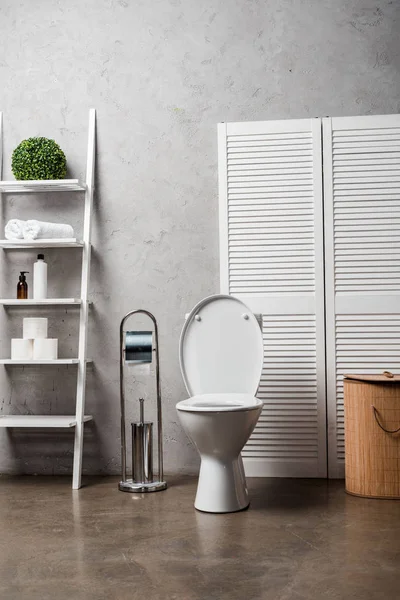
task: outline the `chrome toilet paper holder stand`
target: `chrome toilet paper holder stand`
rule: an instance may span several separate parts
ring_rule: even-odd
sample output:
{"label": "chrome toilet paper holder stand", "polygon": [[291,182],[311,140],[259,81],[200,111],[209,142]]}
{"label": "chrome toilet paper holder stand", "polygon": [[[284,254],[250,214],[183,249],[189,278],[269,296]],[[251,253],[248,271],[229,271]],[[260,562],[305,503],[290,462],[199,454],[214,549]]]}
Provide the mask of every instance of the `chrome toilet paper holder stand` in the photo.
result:
{"label": "chrome toilet paper holder stand", "polygon": [[[167,489],[167,484],[163,479],[162,415],[159,358],[158,328],[156,319],[151,312],[141,309],[131,311],[124,316],[120,325],[120,391],[121,413],[121,480],[118,486],[120,491],[139,493],[160,491]],[[144,399],[140,397],[140,421],[132,424],[132,478],[127,478],[127,459],[125,405],[124,368],[125,362],[142,363],[151,363],[153,350],[155,355],[156,368],[157,422],[158,454],[158,461],[157,480],[153,476],[153,423],[144,421]],[[143,314],[150,318],[154,327],[155,348],[152,347],[152,332],[124,332],[124,327],[127,320],[135,314]],[[130,347],[126,344],[129,337]]]}

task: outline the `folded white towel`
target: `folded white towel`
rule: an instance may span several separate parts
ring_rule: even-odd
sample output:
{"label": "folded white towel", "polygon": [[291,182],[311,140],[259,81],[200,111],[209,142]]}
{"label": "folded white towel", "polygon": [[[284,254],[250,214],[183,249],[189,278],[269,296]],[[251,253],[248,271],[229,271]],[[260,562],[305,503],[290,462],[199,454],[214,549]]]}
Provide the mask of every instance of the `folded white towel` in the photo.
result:
{"label": "folded white towel", "polygon": [[24,235],[23,232],[23,228],[26,222],[18,219],[12,219],[5,225],[5,238],[9,240],[19,239],[23,239]]}
{"label": "folded white towel", "polygon": [[71,225],[65,224],[43,222],[35,220],[29,220],[24,223],[23,232],[23,237],[28,240],[38,239],[73,238],[74,236],[74,231]]}

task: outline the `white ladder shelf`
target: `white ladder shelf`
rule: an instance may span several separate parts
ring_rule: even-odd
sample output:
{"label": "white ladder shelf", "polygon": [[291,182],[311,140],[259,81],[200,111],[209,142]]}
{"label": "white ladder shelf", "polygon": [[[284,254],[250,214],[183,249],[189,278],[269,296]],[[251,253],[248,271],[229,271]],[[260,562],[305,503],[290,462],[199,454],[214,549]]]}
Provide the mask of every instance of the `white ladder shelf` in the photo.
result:
{"label": "white ladder shelf", "polygon": [[[89,304],[88,291],[90,276],[91,242],[91,231],[93,204],[95,157],[95,138],[96,116],[95,109],[89,109],[89,119],[86,176],[85,183],[75,179],[37,181],[0,181],[0,197],[4,194],[33,194],[45,192],[57,193],[68,191],[84,193],[84,208],[83,239],[19,240],[0,240],[0,249],[9,250],[44,248],[63,248],[78,247],[82,248],[81,298],[48,299],[44,301],[0,299],[0,303],[5,307],[16,306],[20,307],[77,305],[80,315],[78,353],[78,358],[62,359],[47,361],[25,361],[6,359],[0,359],[0,364],[7,366],[76,365],[77,371],[76,404],[75,415],[5,415],[0,417],[0,428],[14,427],[29,428],[75,428],[72,488],[79,489],[81,485],[84,423],[92,420],[92,416],[85,414],[86,368],[88,362],[87,355],[88,323]],[[2,112],[0,115],[0,179],[2,170],[2,160],[1,151],[3,144]]]}

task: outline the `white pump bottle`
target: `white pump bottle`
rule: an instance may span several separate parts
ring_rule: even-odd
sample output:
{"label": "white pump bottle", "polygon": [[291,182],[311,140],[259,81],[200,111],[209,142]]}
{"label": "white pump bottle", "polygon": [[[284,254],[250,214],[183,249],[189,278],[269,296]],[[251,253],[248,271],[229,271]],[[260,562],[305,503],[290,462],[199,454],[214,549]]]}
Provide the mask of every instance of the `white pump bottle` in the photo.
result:
{"label": "white pump bottle", "polygon": [[46,299],[47,297],[47,264],[44,260],[44,254],[38,254],[37,257],[38,261],[34,263],[33,278],[33,299],[37,300]]}

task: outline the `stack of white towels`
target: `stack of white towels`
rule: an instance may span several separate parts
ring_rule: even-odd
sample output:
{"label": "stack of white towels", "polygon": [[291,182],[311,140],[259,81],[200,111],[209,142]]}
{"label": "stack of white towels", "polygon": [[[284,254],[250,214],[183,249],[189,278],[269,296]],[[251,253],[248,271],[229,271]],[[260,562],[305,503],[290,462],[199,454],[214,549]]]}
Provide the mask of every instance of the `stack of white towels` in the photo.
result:
{"label": "stack of white towels", "polygon": [[5,225],[5,238],[8,240],[14,240],[23,239],[27,240],[42,239],[57,239],[74,238],[74,231],[71,225],[45,222],[34,220],[29,220],[25,221],[17,219],[12,219]]}
{"label": "stack of white towels", "polygon": [[58,339],[47,338],[48,326],[48,318],[23,318],[23,338],[13,338],[11,341],[11,360],[52,360],[57,359],[58,351]]}

